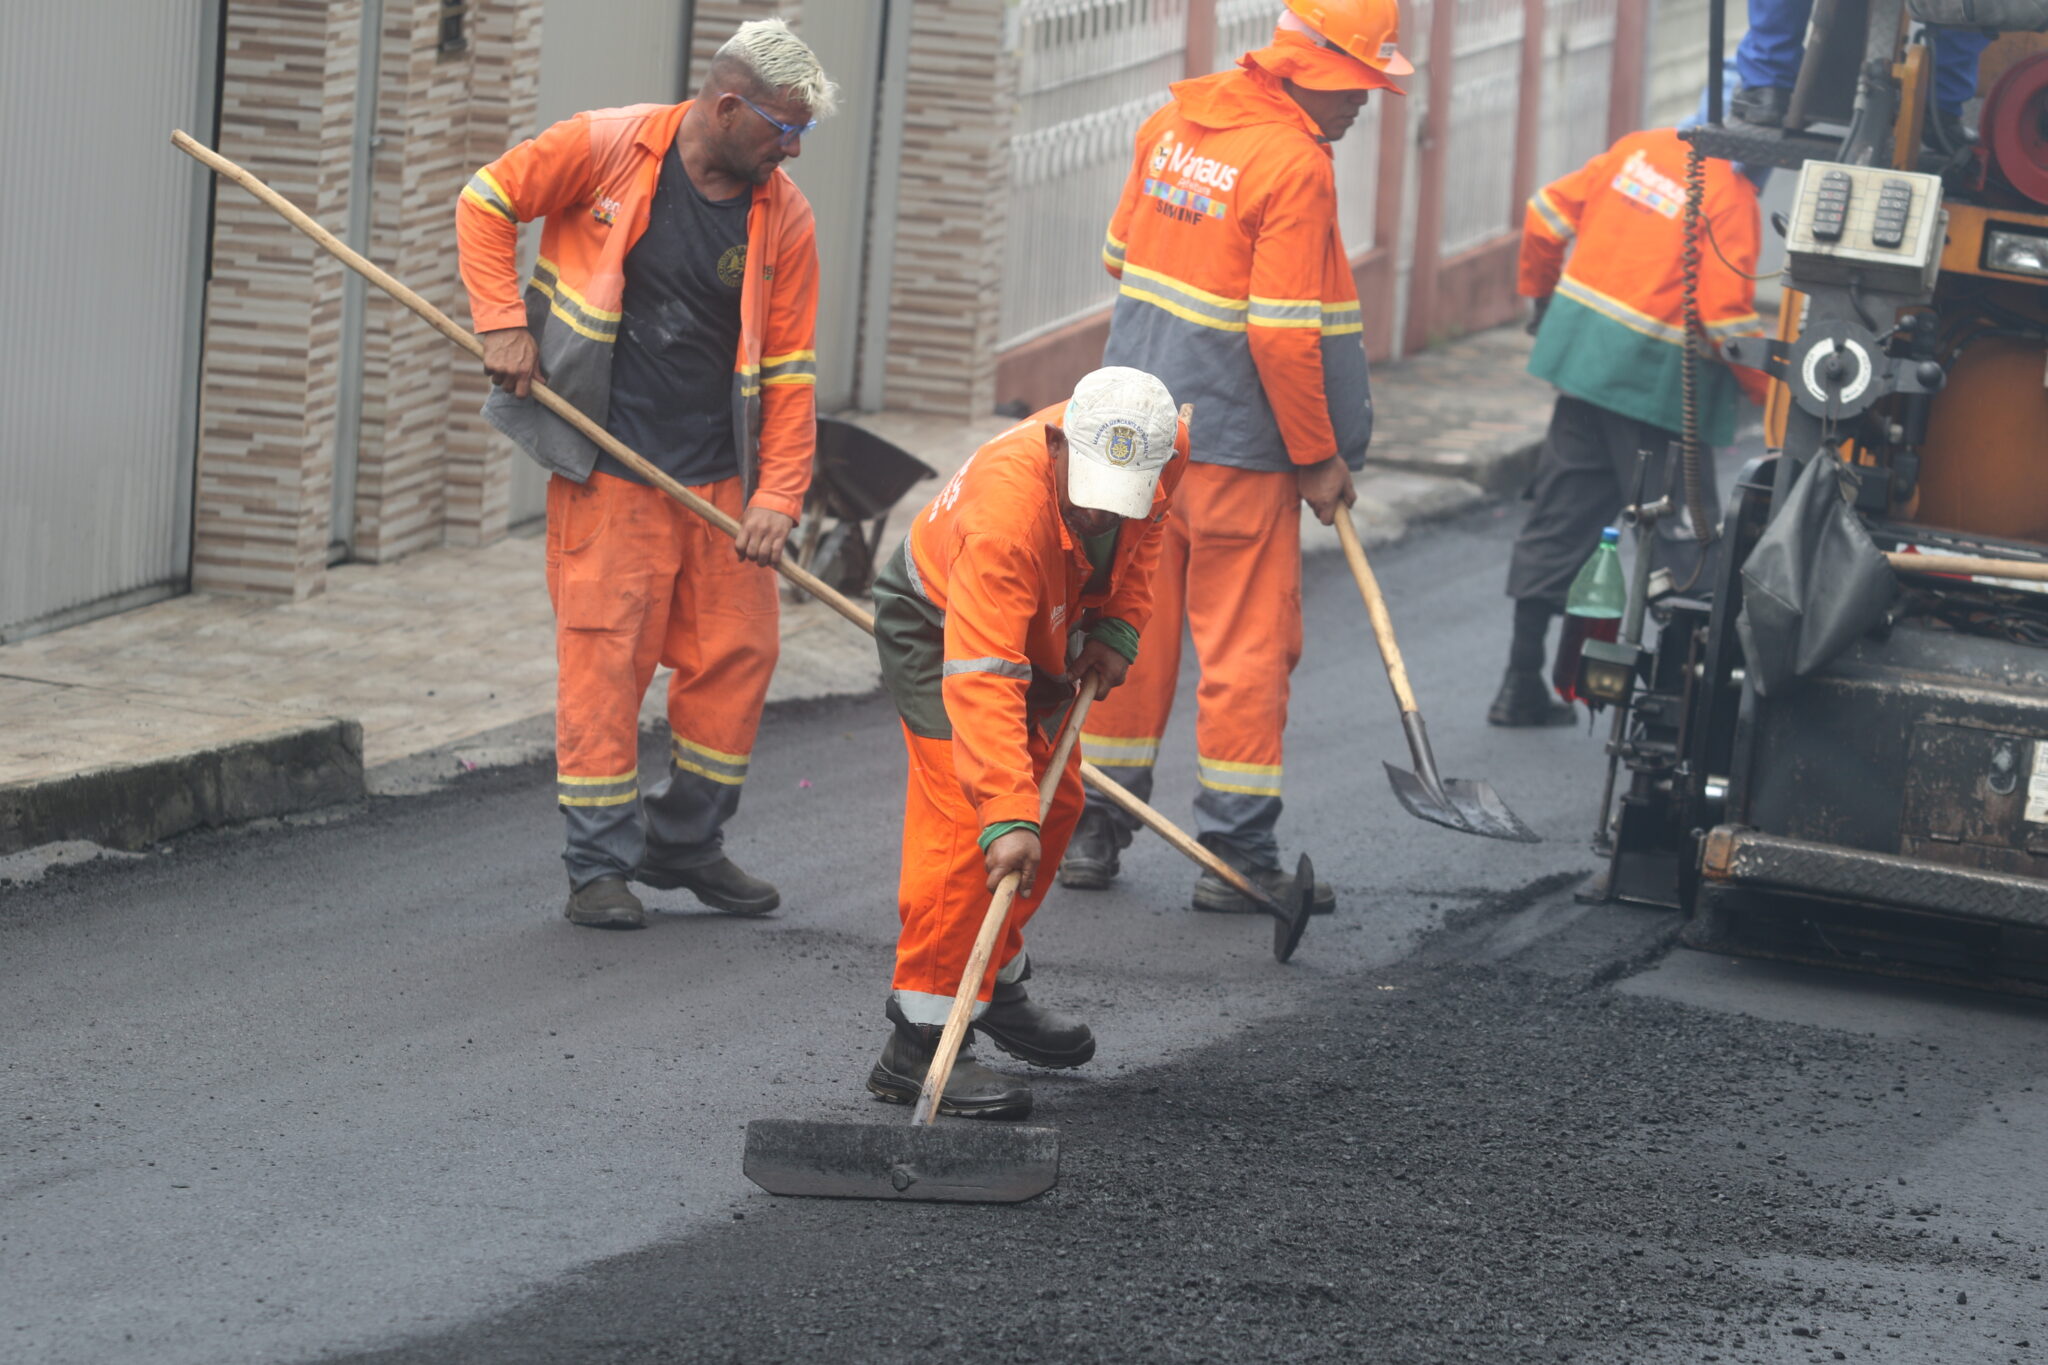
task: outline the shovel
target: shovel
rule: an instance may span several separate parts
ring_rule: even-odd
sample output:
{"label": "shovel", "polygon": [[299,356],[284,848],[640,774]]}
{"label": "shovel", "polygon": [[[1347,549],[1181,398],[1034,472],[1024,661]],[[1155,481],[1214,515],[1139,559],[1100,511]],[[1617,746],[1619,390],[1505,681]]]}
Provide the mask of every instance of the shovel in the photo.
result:
{"label": "shovel", "polygon": [[[747,1126],[743,1169],[747,1177],[771,1193],[783,1195],[962,1202],[1022,1202],[1046,1191],[1058,1180],[1057,1130],[972,1120],[935,1127],[942,1096],[967,1032],[980,985],[1021,883],[1014,871],[999,882],[975,941],[908,1127],[831,1121],[755,1120]],[[1096,689],[1091,676],[1084,679],[1039,786],[1041,821],[1049,810]]]}
{"label": "shovel", "polygon": [[[350,247],[251,172],[200,143],[181,130],[173,130],[172,145],[258,199],[335,258],[421,318],[452,343],[481,360],[483,343],[435,306]],[[1297,882],[1283,902],[1267,895],[1250,880],[1091,764],[1082,763],[1083,780],[1172,843],[1174,847],[1236,888],[1276,921],[1273,945],[1275,959],[1285,963],[1299,943],[1309,912],[1314,880],[1305,856],[1298,871]],[[646,460],[541,381],[531,386],[534,399],[628,468],[731,537],[739,534],[739,522]],[[775,564],[776,572],[869,634],[875,633],[872,613],[786,556]]]}
{"label": "shovel", "polygon": [[1412,773],[1389,762],[1384,765],[1397,799],[1413,816],[1462,832],[1517,842],[1540,842],[1540,837],[1511,812],[1487,783],[1441,777],[1409,681],[1385,602],[1347,508],[1340,508],[1335,524],[1346,557],[1363,598],[1402,721],[1415,769]]}

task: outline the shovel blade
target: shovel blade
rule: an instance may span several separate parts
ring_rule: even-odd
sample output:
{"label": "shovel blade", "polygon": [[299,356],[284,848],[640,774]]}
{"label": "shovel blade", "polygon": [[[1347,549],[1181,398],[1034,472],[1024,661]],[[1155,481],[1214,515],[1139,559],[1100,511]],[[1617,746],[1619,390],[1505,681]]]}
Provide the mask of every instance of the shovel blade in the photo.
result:
{"label": "shovel blade", "polygon": [[1542,839],[1513,813],[1488,784],[1461,779],[1444,779],[1441,796],[1431,791],[1415,773],[1388,762],[1384,764],[1396,797],[1413,816],[1465,833],[1516,842],[1535,843]]}
{"label": "shovel blade", "polygon": [[1049,1127],[970,1121],[917,1125],[765,1119],[747,1125],[743,1169],[747,1177],[770,1193],[789,1196],[955,1202],[1021,1203],[1047,1191],[1058,1181],[1059,1134]]}

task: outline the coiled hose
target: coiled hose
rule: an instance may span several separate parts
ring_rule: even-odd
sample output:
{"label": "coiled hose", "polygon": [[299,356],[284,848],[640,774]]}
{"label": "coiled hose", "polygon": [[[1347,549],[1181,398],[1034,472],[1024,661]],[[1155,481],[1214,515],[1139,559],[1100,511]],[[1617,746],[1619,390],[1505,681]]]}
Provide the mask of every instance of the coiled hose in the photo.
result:
{"label": "coiled hose", "polygon": [[[1686,177],[1687,200],[1682,259],[1682,277],[1685,341],[1682,368],[1682,463],[1685,506],[1696,541],[1704,548],[1717,537],[1706,503],[1702,474],[1703,449],[1700,434],[1697,388],[1698,373],[1707,339],[1698,299],[1702,255],[1700,246],[1705,188],[1704,154],[1697,142],[1689,144]],[[1707,560],[1703,553],[1680,591],[1690,590]]]}

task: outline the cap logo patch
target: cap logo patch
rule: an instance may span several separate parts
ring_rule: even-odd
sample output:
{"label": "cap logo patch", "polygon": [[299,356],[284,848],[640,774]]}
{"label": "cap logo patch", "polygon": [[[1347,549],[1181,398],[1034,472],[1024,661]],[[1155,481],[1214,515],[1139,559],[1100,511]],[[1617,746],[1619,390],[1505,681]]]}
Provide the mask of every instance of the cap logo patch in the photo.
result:
{"label": "cap logo patch", "polygon": [[1117,423],[1106,426],[1099,435],[1097,444],[1110,464],[1120,467],[1128,466],[1141,457],[1149,443],[1143,433],[1127,423]]}

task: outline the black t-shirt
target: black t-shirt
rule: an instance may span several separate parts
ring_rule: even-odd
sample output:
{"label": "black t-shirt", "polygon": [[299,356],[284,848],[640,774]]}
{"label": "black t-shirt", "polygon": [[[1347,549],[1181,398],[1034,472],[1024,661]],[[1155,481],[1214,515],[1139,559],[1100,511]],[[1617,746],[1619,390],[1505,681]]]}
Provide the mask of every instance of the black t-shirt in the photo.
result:
{"label": "black t-shirt", "polygon": [[[607,430],[684,485],[698,485],[739,473],[733,422],[734,365],[740,337],[740,308],[751,192],[723,201],[708,200],[693,185],[672,142],[663,162],[646,229],[625,259],[622,319],[613,356]],[[640,482],[608,455],[600,455],[597,470]]]}

